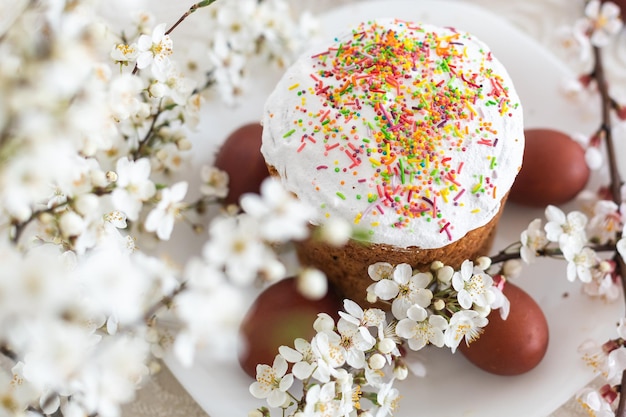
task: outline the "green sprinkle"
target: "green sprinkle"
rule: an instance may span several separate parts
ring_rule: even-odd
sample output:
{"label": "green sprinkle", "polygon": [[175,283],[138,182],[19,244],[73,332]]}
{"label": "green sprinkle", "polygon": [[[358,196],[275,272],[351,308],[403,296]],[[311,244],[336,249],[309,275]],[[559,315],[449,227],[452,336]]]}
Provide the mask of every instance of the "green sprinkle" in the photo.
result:
{"label": "green sprinkle", "polygon": [[289,131],[283,135],[283,138],[286,138],[290,136],[294,133],[295,133],[296,129],[293,129]]}
{"label": "green sprinkle", "polygon": [[340,192],[338,192],[335,194],[343,200],[347,199],[346,198],[344,194]]}

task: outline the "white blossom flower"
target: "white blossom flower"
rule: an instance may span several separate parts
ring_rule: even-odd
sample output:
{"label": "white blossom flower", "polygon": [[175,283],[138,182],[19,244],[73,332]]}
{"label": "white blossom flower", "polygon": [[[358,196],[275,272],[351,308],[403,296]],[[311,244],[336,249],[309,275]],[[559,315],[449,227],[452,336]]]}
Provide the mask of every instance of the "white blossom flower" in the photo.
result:
{"label": "white blossom flower", "polygon": [[182,170],[185,166],[186,159],[185,155],[181,150],[176,143],[167,143],[154,153],[154,157],[152,158],[153,168],[156,171],[164,171],[167,173],[178,172]]}
{"label": "white blossom flower", "polygon": [[210,165],[203,165],[201,169],[201,182],[200,191],[202,194],[210,197],[223,198],[228,194],[228,188],[229,178],[226,172]]}
{"label": "white blossom flower", "polygon": [[308,226],[312,213],[312,209],[297,199],[280,184],[280,182],[272,177],[268,177],[261,183],[260,195],[249,193],[243,195],[240,200],[241,208],[260,222],[260,233],[265,239],[275,242],[283,242],[291,239],[300,240],[308,236]]}
{"label": "white blossom flower", "polygon": [[599,0],[590,0],[585,7],[585,15],[588,19],[591,27],[591,42],[594,46],[601,47],[606,46],[611,40],[613,36],[621,30],[623,23],[620,18],[621,11],[620,7],[611,1],[603,2]]}
{"label": "white blossom flower", "polygon": [[389,415],[393,415],[393,412],[397,409],[399,404],[400,396],[398,389],[393,387],[393,379],[387,383],[383,385],[377,394],[377,401],[379,405],[379,408],[376,413],[375,417],[385,417]]}
{"label": "white blossom flower", "polygon": [[154,196],[156,192],[156,187],[150,179],[150,172],[151,168],[149,160],[145,158],[134,161],[132,161],[125,157],[117,160],[116,170],[117,176],[116,187],[112,194],[112,201],[116,209],[124,212],[128,219],[133,221],[137,220],[143,203]]}
{"label": "white blossom flower", "polygon": [[582,248],[587,239],[585,229],[587,222],[587,218],[582,212],[576,211],[572,211],[566,215],[562,210],[555,206],[549,205],[544,212],[548,221],[544,228],[546,232],[546,237],[549,241],[558,243],[561,247],[565,245],[570,247],[574,250]]}
{"label": "white blossom flower", "polygon": [[591,268],[598,264],[598,258],[596,253],[591,248],[587,247],[577,250],[579,248],[568,246],[562,247],[563,254],[567,262],[567,279],[572,282],[579,278],[583,283],[587,283],[591,282],[592,276]]}
{"label": "white blossom flower", "polygon": [[244,89],[244,78],[246,58],[245,54],[232,49],[229,45],[229,41],[223,32],[216,32],[213,37],[213,46],[208,50],[209,59],[213,67],[211,74],[215,80],[219,94],[224,102],[231,105],[235,103],[237,98]]}
{"label": "white blossom flower", "polygon": [[111,51],[110,55],[113,60],[120,63],[127,63],[136,59],[139,53],[136,43],[126,44],[121,43],[114,45]]}
{"label": "white blossom flower", "polygon": [[394,270],[393,275],[393,279],[382,279],[375,284],[374,290],[376,294],[380,299],[385,300],[393,299],[391,310],[395,317],[399,319],[405,318],[408,308],[415,304],[425,308],[430,305],[433,295],[431,290],[426,287],[431,283],[433,276],[429,273],[418,272],[415,275],[410,265],[406,264],[398,264]]}
{"label": "white blossom flower", "polygon": [[146,109],[147,104],[141,100],[140,94],[144,88],[144,84],[141,78],[133,76],[129,74],[121,74],[113,79],[110,83],[108,94],[108,102],[113,116],[118,120],[125,120],[137,115]]}
{"label": "white blossom flower", "polygon": [[336,399],[335,383],[333,380],[322,385],[316,384],[311,387],[307,392],[306,397],[306,402],[303,413],[307,417],[321,417],[338,415],[339,403]]}
{"label": "white blossom flower", "polygon": [[580,403],[595,417],[616,417],[610,404],[597,389],[590,387],[585,387],[576,393],[576,400]]}
{"label": "white blossom flower", "polygon": [[614,347],[607,348],[596,341],[591,339],[587,339],[577,349],[585,364],[591,368],[594,372],[607,377],[608,375],[608,354]]}
{"label": "white blossom flower", "polygon": [[606,243],[615,239],[617,232],[623,228],[623,222],[620,214],[618,205],[612,201],[606,200],[598,200],[593,207],[593,214],[588,223],[587,228],[588,234],[592,240],[602,244]]}
{"label": "white blossom flower", "polygon": [[257,365],[256,374],[256,381],[252,383],[249,389],[251,394],[256,398],[265,399],[270,407],[279,407],[285,404],[288,399],[287,392],[291,387],[294,381],[293,374],[287,373],[288,367],[287,361],[280,355],[276,355],[272,366],[261,364]]}
{"label": "white blossom flower", "polygon": [[613,350],[608,354],[607,361],[608,373],[607,378],[607,382],[611,385],[615,386],[620,384],[622,379],[622,375],[626,367],[626,347],[623,346]]}
{"label": "white blossom flower", "polygon": [[342,317],[341,316],[337,324],[337,330],[341,338],[340,344],[345,350],[345,356],[347,364],[357,369],[361,369],[365,367],[365,352],[373,347],[376,341],[372,335],[364,331],[364,327],[356,325]]}
{"label": "white blossom flower", "polygon": [[140,69],[146,68],[154,63],[158,67],[163,66],[173,52],[173,43],[169,35],[165,34],[166,27],[165,23],[161,23],[154,28],[151,36],[145,35],[141,35],[137,42],[138,53],[136,65]]}
{"label": "white blossom flower", "polygon": [[328,382],[332,376],[337,375],[337,369],[346,363],[346,350],[341,346],[342,338],[337,333],[330,331],[325,331],[316,333],[311,342],[311,347],[313,354],[317,359],[317,366],[312,376],[323,383]]}
{"label": "white blossom flower", "polygon": [[173,102],[180,106],[184,106],[196,87],[196,83],[191,79],[184,76],[180,71],[174,61],[165,60],[160,66],[152,66],[152,72],[155,78],[148,90],[153,97],[160,98],[166,97],[171,98]]}
{"label": "white blossom flower", "polygon": [[615,265],[613,261],[607,261],[605,260],[600,262],[591,269],[592,280],[588,283],[583,283],[583,290],[585,294],[594,297],[599,297],[609,302],[616,301],[622,293],[622,288],[619,280],[614,278]]}
{"label": "white blossom flower", "polygon": [[461,311],[454,313],[450,319],[448,328],[444,334],[445,345],[451,348],[452,352],[455,352],[460,342],[464,339],[468,345],[479,337],[488,322],[487,318],[482,316],[478,312],[471,310],[461,310]]}
{"label": "white blossom flower", "polygon": [[[500,309],[500,316],[502,320],[506,320],[510,312],[510,302],[508,298],[504,294],[500,286],[495,286],[491,289],[495,297],[490,306],[492,310],[493,309]],[[506,286],[506,283],[502,284]]]}
{"label": "white blossom flower", "polygon": [[495,299],[495,295],[492,290],[493,281],[492,277],[480,269],[474,266],[472,261],[465,260],[461,266],[461,270],[456,272],[452,279],[453,288],[458,292],[457,298],[460,306],[466,309],[470,309],[474,303],[479,307],[485,307],[490,306]]}
{"label": "white blossom flower", "polygon": [[429,343],[439,347],[444,346],[444,332],[448,326],[447,320],[442,316],[433,314],[429,315],[425,309],[415,305],[408,309],[406,318],[399,321],[396,327],[396,331],[399,336],[408,340],[409,347],[414,350],[420,350]]}
{"label": "white blossom flower", "polygon": [[523,261],[529,264],[535,261],[537,255],[537,251],[544,248],[548,242],[546,235],[542,228],[542,223],[541,219],[535,219],[529,224],[528,228],[521,233],[520,239],[522,246],[520,249],[520,254]]}
{"label": "white blossom flower", "polygon": [[392,279],[393,277],[394,267],[390,263],[384,262],[378,262],[368,266],[368,274],[373,281],[379,281],[382,279]]}
{"label": "white blossom flower", "polygon": [[262,241],[258,228],[258,223],[248,215],[240,215],[235,217],[228,216],[218,217],[213,220],[209,228],[209,239],[203,247],[203,254],[206,260],[217,267],[224,267],[228,277],[239,285],[246,285],[251,283],[256,277],[260,269],[274,256]]}
{"label": "white blossom flower", "polygon": [[158,204],[148,215],[145,222],[145,229],[150,232],[156,232],[159,239],[164,240],[169,240],[176,220],[181,215],[181,211],[187,206],[182,201],[187,193],[188,183],[183,181],[175,184],[168,188],[161,190],[161,198]]}
{"label": "white blossom flower", "polygon": [[243,318],[244,310],[244,299],[240,289],[230,284],[222,272],[202,261],[194,258],[185,265],[186,290],[174,298],[174,306],[173,310],[177,318],[181,321],[182,329],[176,336],[173,348],[174,353],[181,363],[187,366],[191,366],[197,350],[202,349],[210,350],[215,358],[229,358],[238,340],[238,324]]}
{"label": "white blossom flower", "polygon": [[293,375],[300,380],[304,380],[310,377],[317,366],[317,359],[314,355],[310,344],[307,340],[300,338],[296,338],[294,341],[294,348],[286,346],[279,346],[279,352],[288,362],[293,363],[292,370]]}

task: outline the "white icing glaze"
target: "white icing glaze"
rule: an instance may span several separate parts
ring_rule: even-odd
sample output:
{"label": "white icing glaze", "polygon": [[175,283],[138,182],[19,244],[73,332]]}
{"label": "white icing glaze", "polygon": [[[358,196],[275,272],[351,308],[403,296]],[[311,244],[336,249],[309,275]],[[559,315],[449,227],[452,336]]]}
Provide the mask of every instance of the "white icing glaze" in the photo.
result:
{"label": "white icing glaze", "polygon": [[268,99],[264,111],[262,152],[268,164],[276,169],[287,189],[317,209],[317,216],[311,220],[315,225],[334,215],[349,220],[366,229],[372,242],[404,247],[439,248],[459,239],[469,231],[487,224],[498,211],[502,197],[508,192],[521,165],[524,145],[522,109],[508,73],[484,43],[469,34],[452,29],[396,20],[380,20],[361,24],[326,47],[307,53],[288,69]]}

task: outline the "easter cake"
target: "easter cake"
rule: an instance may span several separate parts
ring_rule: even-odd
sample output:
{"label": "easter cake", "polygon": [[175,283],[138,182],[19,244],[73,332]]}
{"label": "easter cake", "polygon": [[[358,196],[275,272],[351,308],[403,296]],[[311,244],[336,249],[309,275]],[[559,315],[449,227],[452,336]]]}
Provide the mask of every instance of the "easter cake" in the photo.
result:
{"label": "easter cake", "polygon": [[508,193],[521,166],[524,147],[523,118],[519,97],[506,70],[485,44],[472,35],[452,28],[392,19],[380,19],[361,23],[330,43],[302,55],[285,73],[266,102],[263,119],[262,153],[272,175],[279,178],[287,189],[315,208],[316,216],[310,220],[313,227],[333,218],[348,220],[367,237],[364,241],[351,239],[345,246],[335,247],[312,238],[297,245],[300,262],[320,268],[345,296],[363,304],[370,281],[366,268],[375,262],[408,263],[418,269],[428,267],[435,259],[456,267],[464,260],[487,254]]}

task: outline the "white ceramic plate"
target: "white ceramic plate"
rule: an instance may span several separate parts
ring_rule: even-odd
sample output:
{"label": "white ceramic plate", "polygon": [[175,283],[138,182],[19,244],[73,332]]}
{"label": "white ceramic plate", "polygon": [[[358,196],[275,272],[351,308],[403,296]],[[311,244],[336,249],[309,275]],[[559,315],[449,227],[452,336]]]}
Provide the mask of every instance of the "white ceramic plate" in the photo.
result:
{"label": "white ceramic plate", "polygon": [[[403,397],[395,415],[399,417],[464,417],[469,416],[492,417],[542,417],[550,414],[593,378],[593,374],[585,366],[577,353],[577,348],[584,339],[593,338],[601,341],[614,336],[615,323],[622,313],[623,303],[606,304],[582,295],[578,284],[569,283],[565,276],[565,263],[557,261],[541,260],[526,269],[523,276],[515,282],[528,291],[542,306],[549,322],[550,344],[545,358],[537,368],[521,376],[503,377],[487,374],[467,362],[461,354],[452,355],[447,349],[430,349],[422,353],[428,364],[428,375],[424,379],[412,377],[398,386]],[[361,20],[377,17],[394,17],[454,27],[471,32],[486,42],[509,70],[524,105],[526,127],[549,127],[569,132],[592,132],[597,125],[597,115],[565,99],[560,90],[563,80],[575,76],[540,45],[493,14],[465,3],[421,0],[362,2],[340,8],[320,16],[324,31],[330,36]],[[240,369],[234,354],[230,361],[215,363],[208,352],[199,352],[195,366],[186,369],[170,357],[166,364],[190,394],[211,417],[245,416],[252,409],[264,405],[264,401],[254,399],[247,391],[251,381]],[[278,74],[267,74],[258,84],[259,90],[236,111],[215,106],[208,111],[200,130],[222,140],[230,131],[246,122],[260,119],[263,101],[277,80]],[[509,204],[500,225],[494,248],[501,248],[519,239],[519,234],[533,218],[542,216],[542,210],[531,210]],[[216,144],[205,140],[197,154],[213,150]]]}

